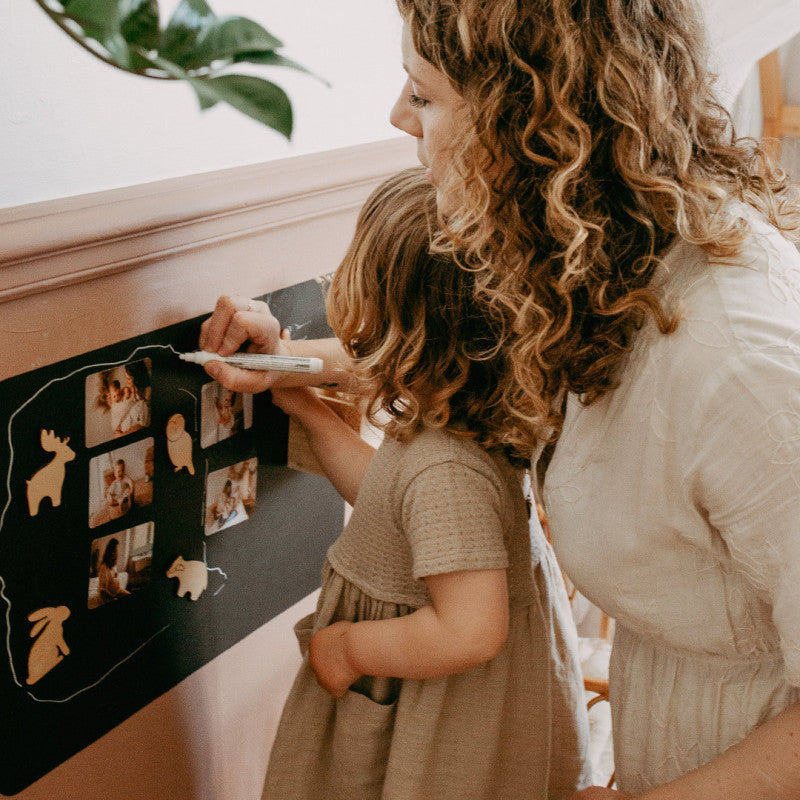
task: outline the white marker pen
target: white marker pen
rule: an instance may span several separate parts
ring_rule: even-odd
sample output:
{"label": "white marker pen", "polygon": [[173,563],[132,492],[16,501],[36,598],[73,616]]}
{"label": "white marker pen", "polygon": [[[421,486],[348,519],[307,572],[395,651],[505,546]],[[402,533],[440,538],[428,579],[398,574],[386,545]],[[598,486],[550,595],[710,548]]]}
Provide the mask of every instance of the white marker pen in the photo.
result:
{"label": "white marker pen", "polygon": [[250,370],[265,371],[271,370],[289,372],[320,373],[323,368],[323,361],[319,358],[313,358],[251,353],[238,353],[224,357],[208,351],[195,351],[197,352],[179,354],[181,359],[188,362],[203,365],[212,360],[218,360],[230,365]]}

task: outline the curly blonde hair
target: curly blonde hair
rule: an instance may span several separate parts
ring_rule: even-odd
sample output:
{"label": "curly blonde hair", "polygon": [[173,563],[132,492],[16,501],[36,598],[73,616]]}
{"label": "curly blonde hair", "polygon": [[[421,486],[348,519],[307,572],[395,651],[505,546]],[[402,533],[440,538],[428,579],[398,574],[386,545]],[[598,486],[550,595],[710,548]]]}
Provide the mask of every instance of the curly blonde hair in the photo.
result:
{"label": "curly blonde hair", "polygon": [[507,440],[525,448],[558,432],[562,419],[559,396],[567,389],[589,404],[616,386],[620,363],[648,315],[665,335],[677,327],[677,315],[666,315],[649,283],[666,250],[677,236],[697,245],[715,257],[734,257],[748,236],[747,222],[724,212],[732,197],[754,207],[790,239],[800,227],[797,199],[784,173],[769,161],[755,141],[736,138],[729,115],[715,99],[707,70],[703,27],[690,0],[396,0],[418,53],[446,76],[464,100],[470,119],[453,144],[451,165],[441,187],[451,207],[434,248],[456,253],[478,274],[475,285],[489,306],[504,313],[511,336],[506,343],[512,368],[503,381],[503,401],[514,424]]}
{"label": "curly blonde hair", "polygon": [[[333,330],[354,362],[354,372],[363,381],[370,420],[401,441],[427,427],[444,428],[476,439],[485,449],[505,449],[501,443],[509,427],[502,401],[502,375],[508,371],[505,355],[496,346],[503,337],[498,325],[477,300],[473,273],[460,267],[451,256],[430,253],[430,244],[436,230],[436,194],[420,167],[399,172],[375,189],[360,211],[353,240],[329,287],[326,314]],[[530,451],[507,452],[514,463],[523,464]]]}

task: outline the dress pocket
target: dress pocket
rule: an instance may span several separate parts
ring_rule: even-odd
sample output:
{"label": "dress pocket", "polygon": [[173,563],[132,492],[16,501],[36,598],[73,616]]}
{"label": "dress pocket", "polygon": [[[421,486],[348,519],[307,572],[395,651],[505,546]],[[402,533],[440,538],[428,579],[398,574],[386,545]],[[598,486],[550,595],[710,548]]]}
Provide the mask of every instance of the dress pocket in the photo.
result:
{"label": "dress pocket", "polygon": [[293,629],[299,645],[301,653],[304,657],[307,655],[311,639],[315,631],[315,624],[316,612],[312,612],[302,618],[295,624]]}
{"label": "dress pocket", "polygon": [[338,800],[378,800],[382,795],[396,712],[396,703],[381,704],[358,692],[349,691],[344,697],[336,701],[334,728],[331,743],[331,766],[327,798]]}

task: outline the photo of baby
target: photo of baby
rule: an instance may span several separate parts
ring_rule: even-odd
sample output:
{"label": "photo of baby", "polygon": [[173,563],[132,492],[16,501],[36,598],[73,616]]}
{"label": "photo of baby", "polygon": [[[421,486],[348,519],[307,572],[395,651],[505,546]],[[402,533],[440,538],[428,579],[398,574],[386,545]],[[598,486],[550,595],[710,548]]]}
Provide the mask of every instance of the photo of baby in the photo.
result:
{"label": "photo of baby", "polygon": [[110,451],[92,459],[89,465],[89,527],[93,528],[115,519],[121,518],[133,508],[147,506],[152,502],[153,492],[153,473],[154,439],[148,438],[120,448]]}
{"label": "photo of baby", "polygon": [[154,535],[154,526],[151,521],[95,540],[91,544],[88,598],[88,608],[92,609],[116,599],[127,596],[144,587],[150,579],[152,563]]}
{"label": "photo of baby", "polygon": [[205,532],[207,536],[247,520],[255,508],[257,472],[257,458],[252,458],[209,474],[206,483],[206,509]]}
{"label": "photo of baby", "polygon": [[150,358],[137,361],[88,375],[85,386],[86,446],[92,447],[118,437],[125,436],[150,425],[151,369]]}
{"label": "photo of baby", "polygon": [[252,395],[233,392],[225,388],[216,382],[209,382],[202,387],[201,414],[201,434],[200,441],[201,447],[205,448],[224,440],[241,430],[252,427]]}

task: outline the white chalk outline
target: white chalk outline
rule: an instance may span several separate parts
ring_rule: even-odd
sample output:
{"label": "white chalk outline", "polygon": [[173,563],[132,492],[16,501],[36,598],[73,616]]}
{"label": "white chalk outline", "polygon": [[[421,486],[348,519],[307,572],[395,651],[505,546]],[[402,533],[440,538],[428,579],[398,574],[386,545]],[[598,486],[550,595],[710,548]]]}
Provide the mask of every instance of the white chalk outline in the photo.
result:
{"label": "white chalk outline", "polygon": [[[79,368],[65,376],[54,378],[41,387],[10,415],[7,428],[9,451],[9,459],[6,484],[8,498],[0,517],[0,535],[3,528],[6,514],[12,502],[11,479],[14,462],[14,449],[12,437],[12,425],[15,418],[23,409],[53,384],[68,380],[81,372],[91,369],[100,369],[118,366],[130,362],[142,350],[158,349],[172,351],[176,356],[181,354],[170,345],[143,345],[134,349],[128,357],[119,361],[88,365]],[[59,703],[66,702],[101,683],[104,679],[170,626],[167,625],[148,639],[110,669],[94,683],[82,688],[65,699],[40,699],[28,691],[27,693],[34,701],[45,703]],[[10,641],[11,637],[11,624],[10,620],[11,600],[5,595],[6,583],[0,574],[0,597],[7,603],[6,616],[6,646],[12,678],[18,687],[23,688],[16,674]]]}
{"label": "white chalk outline", "polygon": [[198,404],[198,398],[192,393],[185,389],[181,388],[180,387],[180,391],[185,393],[192,397],[194,401],[194,432],[196,436],[198,433],[198,414],[197,410]]}
{"label": "white chalk outline", "polygon": [[[209,567],[207,560],[207,551],[206,542],[204,539],[203,544],[203,561],[208,572],[219,572],[223,577],[225,582],[227,582],[228,576],[220,567]],[[225,585],[224,582],[213,594],[212,596],[216,596],[221,592]]]}
{"label": "white chalk outline", "polygon": [[27,692],[30,697],[37,702],[57,704],[65,703],[73,699],[77,696],[97,686],[107,677],[124,663],[141,650],[154,639],[171,626],[167,625],[151,636],[124,658],[112,667],[95,682],[77,691],[68,697],[61,699],[47,699],[35,697],[31,692]]}

